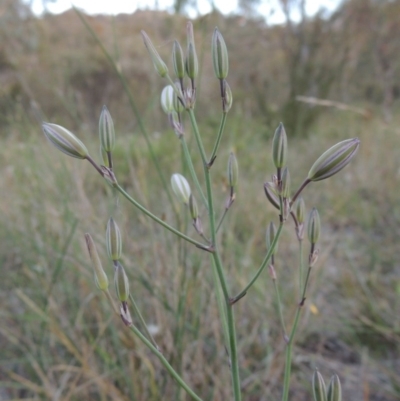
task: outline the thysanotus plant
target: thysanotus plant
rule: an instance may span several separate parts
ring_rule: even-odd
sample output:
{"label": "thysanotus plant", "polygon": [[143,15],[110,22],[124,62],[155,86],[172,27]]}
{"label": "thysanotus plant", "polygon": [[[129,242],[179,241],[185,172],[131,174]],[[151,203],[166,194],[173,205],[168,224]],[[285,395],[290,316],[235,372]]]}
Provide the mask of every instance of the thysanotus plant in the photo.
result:
{"label": "thysanotus plant", "polygon": [[[292,192],[288,161],[288,139],[283,123],[279,124],[273,137],[271,157],[276,170],[272,173],[272,179],[264,184],[264,191],[269,202],[278,210],[277,225],[271,221],[266,230],[266,247],[264,259],[247,283],[236,295],[232,293],[220,249],[219,230],[235,200],[237,191],[240,187],[238,161],[235,154],[231,152],[227,161],[228,198],[223,206],[221,216],[217,219],[214,191],[210,173],[217,157],[228,113],[233,103],[232,93],[227,81],[229,66],[228,50],[221,32],[216,28],[211,40],[211,52],[215,76],[218,82],[216,86],[221,98],[221,121],[212,149],[205,149],[195,115],[196,89],[199,68],[192,23],[188,23],[186,54],[177,40],[173,42],[172,54],[174,77],[170,76],[168,66],[160,56],[148,35],[142,30],[142,37],[156,71],[167,83],[161,94],[161,105],[181,145],[185,163],[185,176],[178,171],[171,176],[171,188],[180,204],[192,221],[194,230],[189,234],[169,223],[167,219],[158,217],[140,203],[121,186],[115,173],[112,155],[116,138],[112,117],[105,106],[101,112],[99,124],[100,165],[92,158],[84,144],[70,131],[55,124],[43,123],[43,131],[48,140],[62,152],[75,158],[89,161],[100,175],[119,193],[138,210],[180,239],[198,248],[210,256],[214,280],[214,289],[217,295],[222,330],[228,355],[233,400],[242,401],[242,391],[234,310],[235,304],[247,294],[267,266],[274,285],[277,310],[286,347],[285,365],[283,381],[282,401],[288,401],[289,393],[293,346],[302,309],[306,301],[308,283],[318,257],[318,242],[321,231],[321,220],[317,209],[313,206],[306,221],[306,204],[300,195],[308,184],[329,178],[345,167],[354,157],[361,142],[356,138],[345,140],[328,149],[311,167],[299,188]],[[85,235],[87,246],[94,270],[95,283],[99,289],[105,293],[114,311],[119,315],[124,323],[157,357],[179,386],[187,392],[193,400],[202,401],[202,395],[196,393],[166,359],[149,331],[130,290],[127,269],[122,263],[122,235],[115,220],[111,216],[107,223],[106,238],[107,252],[113,266],[115,291],[113,296],[109,288],[109,281],[90,233]],[[292,225],[297,236],[299,247],[299,259],[298,298],[292,299],[297,309],[290,327],[286,324],[283,314],[284,310],[278,284],[279,279],[278,242],[285,225]],[[312,391],[315,401],[341,401],[341,388],[338,376],[334,374],[327,389],[320,373],[316,371],[312,379]],[[183,114],[187,114],[203,168],[201,178],[196,172],[186,140],[187,135],[183,122]],[[307,259],[303,256],[305,229],[310,246]],[[203,213],[208,222],[205,230],[200,217]],[[141,331],[136,324],[136,319],[140,322]]]}

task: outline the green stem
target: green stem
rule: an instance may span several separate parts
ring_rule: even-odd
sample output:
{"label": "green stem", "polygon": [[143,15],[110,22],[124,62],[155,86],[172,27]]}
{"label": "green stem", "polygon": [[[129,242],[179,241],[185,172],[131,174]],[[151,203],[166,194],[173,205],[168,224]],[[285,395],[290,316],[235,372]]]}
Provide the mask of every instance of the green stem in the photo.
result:
{"label": "green stem", "polygon": [[188,166],[191,176],[202,198],[204,204],[208,209],[208,203],[202,189],[193,165],[191,156],[185,139],[184,136],[181,136],[180,139],[182,146],[187,166]]}
{"label": "green stem", "polygon": [[281,299],[280,294],[280,292],[277,284],[277,280],[273,278],[273,282],[276,294],[277,300],[277,304],[278,312],[280,319],[280,321],[284,338],[287,339],[287,334],[283,316]]}
{"label": "green stem", "polygon": [[224,129],[226,121],[227,115],[227,113],[223,113],[222,116],[220,125],[219,130],[215,144],[210,158],[208,164],[213,163],[214,160],[217,154],[217,153],[222,136]]}
{"label": "green stem", "polygon": [[171,232],[175,234],[179,237],[195,245],[201,249],[206,250],[209,248],[205,245],[189,237],[168,224],[161,219],[156,216],[149,211],[134,199],[118,184],[116,184],[115,189],[121,193],[127,200],[140,210],[146,215]]}
{"label": "green stem", "polygon": [[145,321],[144,320],[143,316],[141,315],[140,311],[131,294],[130,293],[130,298],[134,312],[138,318],[141,324],[141,325],[145,332],[147,336],[150,340],[153,345],[159,350],[159,348],[156,342],[153,337],[149,331]]}
{"label": "green stem", "polygon": [[225,299],[229,341],[231,369],[232,382],[234,397],[234,401],[241,401],[240,381],[239,372],[237,348],[235,324],[234,321],[233,307],[230,302],[230,298],[219,252],[216,239],[216,227],[214,210],[212,192],[210,173],[204,149],[193,110],[188,110],[194,134],[202,159],[207,192],[209,211],[209,217],[211,236],[212,245],[214,248],[212,255],[223,294]]}
{"label": "green stem", "polygon": [[163,365],[167,370],[171,376],[175,379],[179,386],[185,390],[194,400],[199,401],[203,400],[189,387],[178,373],[174,369],[169,363],[160,351],[136,328],[133,324],[130,328],[133,333],[155,354]]}
{"label": "green stem", "polygon": [[301,240],[299,240],[299,293],[300,293],[303,287],[303,274],[304,266],[303,261],[304,255],[303,257],[304,252],[303,241]]}
{"label": "green stem", "polygon": [[222,216],[221,217],[221,218],[217,226],[216,231],[218,232],[222,224],[227,213],[229,209],[225,208]]}
{"label": "green stem", "polygon": [[157,159],[151,143],[150,138],[143,124],[143,122],[138,109],[137,110],[136,104],[125,77],[122,73],[111,55],[107,50],[96,33],[85,19],[80,11],[76,7],[72,7],[77,14],[83,24],[97,43],[101,49],[106,58],[110,63],[120,81],[127,96],[132,110],[136,118],[141,133],[145,140],[152,161],[155,166],[161,182],[166,193],[170,203],[173,207],[176,218],[179,220],[179,214],[174,204],[170,189],[161,169],[160,165]]}
{"label": "green stem", "polygon": [[246,294],[249,289],[254,283],[265,268],[275,249],[276,244],[281,234],[282,229],[283,227],[283,223],[281,222],[278,228],[277,232],[273,241],[263,261],[257,271],[253,277],[243,290],[237,295],[231,299],[231,304],[233,304],[246,295]]}

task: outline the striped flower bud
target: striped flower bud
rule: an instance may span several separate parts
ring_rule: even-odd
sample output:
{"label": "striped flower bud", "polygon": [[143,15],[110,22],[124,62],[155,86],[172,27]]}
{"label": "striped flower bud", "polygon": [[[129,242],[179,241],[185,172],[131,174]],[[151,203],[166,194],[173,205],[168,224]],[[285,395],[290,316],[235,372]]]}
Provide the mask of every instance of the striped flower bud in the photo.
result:
{"label": "striped flower bud", "polygon": [[100,157],[104,166],[107,166],[105,167],[110,168],[110,166],[107,152],[103,149],[102,145],[100,143]]}
{"label": "striped flower bud", "polygon": [[215,28],[212,39],[212,57],[214,70],[215,74],[218,79],[226,79],[229,69],[229,64],[228,53],[226,45],[222,35],[217,28]]}
{"label": "striped flower bud", "polygon": [[102,147],[106,152],[110,152],[114,149],[115,143],[115,133],[113,121],[109,112],[106,106],[103,106],[99,121],[99,132],[100,142]]}
{"label": "striped flower bud", "polygon": [[185,72],[185,65],[184,60],[183,51],[178,41],[176,40],[175,39],[173,46],[173,61],[174,71],[177,78],[182,79],[184,78]]}
{"label": "striped flower bud", "polygon": [[316,208],[313,208],[310,213],[309,215],[307,227],[308,234],[308,238],[311,244],[315,245],[318,241],[320,234],[321,225],[320,221],[320,217],[318,212]]}
{"label": "striped flower bud", "polygon": [[228,113],[232,106],[233,102],[233,98],[231,89],[227,82],[225,82],[225,91],[224,106],[223,111],[224,113]]}
{"label": "striped flower bud", "polygon": [[[272,244],[275,238],[277,230],[275,224],[272,222],[271,221],[268,227],[267,226],[266,235],[266,247],[268,252],[271,247],[271,243]],[[278,250],[278,241],[275,246],[274,250],[271,256],[276,254]]]}
{"label": "striped flower bud", "polygon": [[129,287],[129,281],[124,269],[122,265],[118,262],[115,266],[114,277],[114,282],[118,299],[122,302],[126,302],[128,301],[130,292]]}
{"label": "striped flower bud", "polygon": [[282,168],[286,166],[287,160],[288,147],[287,142],[287,136],[284,127],[282,123],[280,123],[274,134],[272,146],[272,151],[273,161],[276,168]]}
{"label": "striped flower bud", "polygon": [[276,187],[273,182],[267,182],[264,184],[264,188],[265,194],[266,196],[269,201],[275,208],[280,209],[280,204],[276,189]]}
{"label": "striped flower bud", "polygon": [[291,182],[290,175],[289,171],[287,167],[286,167],[283,169],[281,181],[282,179],[281,186],[281,196],[286,199],[289,199],[290,197],[290,192]]}
{"label": "striped flower bud", "polygon": [[194,45],[195,44],[189,43],[188,45],[185,68],[186,66],[186,72],[188,76],[192,81],[197,77],[198,73],[198,63],[196,51]]}
{"label": "striped flower bud", "polygon": [[337,374],[334,374],[331,378],[328,388],[327,393],[327,401],[342,401],[342,392],[340,380]]}
{"label": "striped flower bud", "polygon": [[142,29],[141,33],[143,40],[144,43],[148,51],[153,63],[154,67],[158,74],[162,77],[164,77],[168,75],[168,68],[158,53],[147,34]]}
{"label": "striped flower bud", "polygon": [[171,183],[173,191],[178,199],[180,201],[184,203],[184,204],[188,204],[191,193],[191,190],[186,178],[179,174],[173,174],[171,178]]}
{"label": "striped flower bud", "polygon": [[313,391],[314,401],[327,401],[326,389],[324,381],[322,376],[319,372],[318,370],[315,370],[312,381],[312,387]]}
{"label": "striped flower bud", "polygon": [[86,159],[89,154],[87,149],[83,143],[72,133],[63,127],[55,124],[49,123],[43,123],[42,126],[43,131],[48,140],[58,149],[62,152],[72,157],[80,159]]}
{"label": "striped flower bud", "polygon": [[199,215],[197,202],[193,194],[190,194],[189,201],[189,209],[191,217],[194,220],[198,219]]}
{"label": "striped flower bud", "polygon": [[85,235],[86,243],[92,263],[96,285],[100,290],[105,291],[108,289],[109,283],[108,279],[104,271],[94,242],[90,234],[86,233]]}
{"label": "striped flower bud", "polygon": [[227,173],[229,185],[232,188],[236,188],[236,187],[238,183],[238,165],[237,160],[234,153],[232,152],[231,152],[228,159],[228,168]]}
{"label": "striped flower bud", "polygon": [[106,234],[106,242],[107,252],[111,260],[117,261],[121,258],[122,250],[122,243],[121,234],[118,226],[112,217],[110,218],[107,225]]}
{"label": "striped flower bud", "polygon": [[357,138],[353,138],[340,142],[329,149],[318,158],[311,168],[308,174],[308,179],[311,181],[317,181],[325,179],[335,174],[345,167],[353,158],[357,152],[361,141]]}
{"label": "striped flower bud", "polygon": [[302,224],[304,223],[305,215],[305,203],[302,197],[299,197],[296,201],[293,209],[294,209],[295,214],[298,224]]}
{"label": "striped flower bud", "polygon": [[163,109],[163,110],[167,115],[175,111],[174,102],[175,96],[174,89],[171,85],[167,85],[162,91],[161,96],[161,105]]}

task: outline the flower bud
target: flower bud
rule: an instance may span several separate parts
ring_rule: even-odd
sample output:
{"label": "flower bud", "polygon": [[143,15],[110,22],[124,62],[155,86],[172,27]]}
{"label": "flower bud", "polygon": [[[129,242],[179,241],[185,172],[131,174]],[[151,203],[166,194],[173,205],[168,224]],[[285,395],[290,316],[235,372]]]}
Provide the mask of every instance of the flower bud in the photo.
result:
{"label": "flower bud", "polygon": [[117,261],[121,258],[122,250],[122,243],[121,234],[118,226],[112,217],[110,218],[107,225],[106,236],[106,242],[107,252],[111,260]]}
{"label": "flower bud", "polygon": [[282,168],[286,165],[287,159],[288,148],[287,143],[287,136],[284,127],[282,123],[280,123],[274,134],[272,146],[272,151],[273,161],[276,168]]}
{"label": "flower bud", "polygon": [[154,66],[158,74],[162,77],[163,77],[167,76],[168,72],[168,68],[158,53],[147,34],[142,29],[141,33],[143,40],[144,43],[147,49],[152,60]]}
{"label": "flower bud", "polygon": [[334,374],[331,378],[328,388],[327,393],[327,401],[342,401],[342,392],[340,380],[337,374]]}
{"label": "flower bud", "polygon": [[193,194],[190,194],[189,201],[189,208],[190,214],[192,219],[195,220],[199,217],[198,207],[197,202]]}
{"label": "flower bud", "polygon": [[115,143],[115,133],[113,121],[109,112],[106,106],[103,106],[99,121],[99,132],[100,142],[102,147],[106,152],[110,152],[114,149]]}
{"label": "flower bud", "polygon": [[105,167],[110,168],[108,156],[107,152],[103,149],[102,145],[100,143],[100,157],[104,166],[107,166]]}
{"label": "flower bud", "polygon": [[42,126],[43,131],[48,140],[58,149],[62,152],[72,157],[80,159],[86,159],[89,154],[87,149],[83,143],[72,133],[63,127],[55,124],[49,123],[43,123]]}
{"label": "flower bud", "polygon": [[161,96],[161,105],[163,109],[163,110],[167,115],[175,111],[174,102],[174,95],[175,97],[174,89],[171,85],[167,85],[162,91]]}
{"label": "flower bud", "polygon": [[286,167],[283,169],[281,181],[282,179],[281,186],[281,196],[285,199],[289,199],[290,197],[290,189],[291,183],[289,171],[287,167]]}
{"label": "flower bud", "polygon": [[275,208],[280,209],[280,204],[276,189],[276,187],[273,182],[266,182],[264,185],[264,189],[266,197]]}
{"label": "flower bud", "polygon": [[325,179],[335,174],[345,167],[350,162],[357,152],[361,141],[357,138],[353,138],[340,142],[329,149],[318,158],[311,168],[308,174],[308,179],[311,181],[317,181]]}
{"label": "flower bud", "polygon": [[107,290],[109,285],[108,279],[104,271],[94,242],[90,234],[86,233],[85,235],[86,243],[92,263],[94,271],[95,282],[98,288],[103,291]]}
{"label": "flower bud", "polygon": [[198,64],[197,55],[195,49],[194,44],[190,43],[188,45],[185,68],[186,66],[186,72],[188,76],[191,80],[193,80],[197,77],[198,73]]}
{"label": "flower bud", "polygon": [[215,74],[218,79],[226,79],[227,75],[228,75],[229,65],[228,53],[225,42],[222,35],[216,27],[212,39],[212,53],[213,65]]}
{"label": "flower bud", "polygon": [[[266,235],[266,243],[267,250],[268,252],[271,247],[271,245],[275,238],[276,234],[276,227],[274,223],[272,222],[271,221],[268,227],[267,226]],[[274,250],[271,256],[276,254],[278,250],[278,241],[275,246]]]}
{"label": "flower bud", "polygon": [[173,191],[178,199],[180,201],[184,203],[184,204],[188,204],[191,193],[191,190],[186,178],[179,174],[173,174],[171,178],[171,183]]}
{"label": "flower bud", "polygon": [[322,376],[317,369],[315,371],[313,375],[312,384],[313,391],[314,401],[327,401],[326,389],[324,381]]}
{"label": "flower bud", "polygon": [[185,74],[185,67],[184,62],[183,51],[178,41],[176,40],[175,39],[173,46],[173,64],[176,77],[180,79],[183,79]]}
{"label": "flower bud", "polygon": [[313,245],[317,243],[320,235],[320,230],[321,226],[319,214],[316,208],[313,208],[310,213],[309,215],[307,228],[308,232],[308,238],[311,244],[313,244]]}
{"label": "flower bud", "polygon": [[118,299],[120,300],[118,301],[124,302],[128,301],[130,292],[129,291],[129,281],[124,269],[122,265],[118,262],[115,266],[114,278],[114,282]]}
{"label": "flower bud", "polygon": [[302,197],[298,197],[296,201],[294,207],[295,214],[298,224],[302,224],[304,223],[305,215],[305,203]]}
{"label": "flower bud", "polygon": [[228,113],[232,106],[233,100],[232,92],[230,87],[226,81],[225,82],[225,89],[224,106],[223,111],[224,113]]}
{"label": "flower bud", "polygon": [[238,165],[237,160],[233,152],[231,152],[229,156],[228,163],[228,173],[227,171],[229,186],[232,188],[236,188],[236,187],[238,183]]}

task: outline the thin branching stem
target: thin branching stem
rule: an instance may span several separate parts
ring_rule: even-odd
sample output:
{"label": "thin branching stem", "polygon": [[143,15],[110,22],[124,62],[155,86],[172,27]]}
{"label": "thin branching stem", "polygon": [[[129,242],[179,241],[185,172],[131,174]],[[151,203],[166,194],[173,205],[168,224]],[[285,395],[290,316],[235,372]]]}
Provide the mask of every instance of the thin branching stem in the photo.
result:
{"label": "thin branching stem", "polygon": [[218,134],[217,137],[212,153],[208,162],[209,165],[211,165],[216,157],[224,129],[226,121],[227,115],[227,113],[223,113],[222,116]]}
{"label": "thin branching stem", "polygon": [[195,245],[201,249],[207,250],[208,246],[201,243],[189,237],[178,230],[171,226],[167,223],[153,214],[143,206],[134,199],[118,184],[116,184],[115,189],[119,192],[131,203],[149,217],[171,232],[175,234],[179,237]]}

